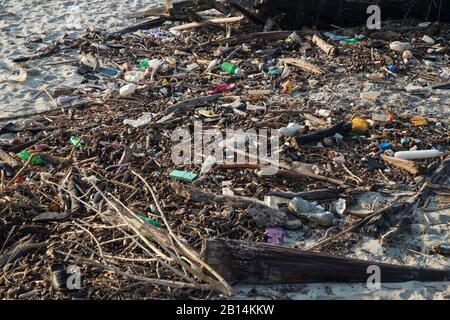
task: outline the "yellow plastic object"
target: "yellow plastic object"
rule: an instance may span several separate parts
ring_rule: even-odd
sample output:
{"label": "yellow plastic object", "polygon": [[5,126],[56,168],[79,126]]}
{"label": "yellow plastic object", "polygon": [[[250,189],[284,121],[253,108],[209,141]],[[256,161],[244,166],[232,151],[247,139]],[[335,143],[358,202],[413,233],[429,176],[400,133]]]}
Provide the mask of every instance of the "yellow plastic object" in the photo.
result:
{"label": "yellow plastic object", "polygon": [[411,121],[414,125],[419,127],[428,126],[428,124],[429,124],[427,119],[423,117],[419,116],[416,116],[412,118]]}
{"label": "yellow plastic object", "polygon": [[287,80],[283,85],[283,92],[287,94],[288,94],[292,93],[293,89],[292,81],[291,80]]}
{"label": "yellow plastic object", "polygon": [[368,131],[369,129],[369,125],[368,121],[362,118],[357,117],[352,120],[352,131],[354,132],[358,132],[363,133]]}

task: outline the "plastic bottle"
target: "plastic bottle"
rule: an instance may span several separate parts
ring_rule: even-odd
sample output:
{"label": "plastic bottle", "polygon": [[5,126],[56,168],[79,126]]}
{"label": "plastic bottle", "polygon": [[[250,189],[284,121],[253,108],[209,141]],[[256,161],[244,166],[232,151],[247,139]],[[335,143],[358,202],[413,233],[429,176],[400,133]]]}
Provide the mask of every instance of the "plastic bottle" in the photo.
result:
{"label": "plastic bottle", "polygon": [[[46,165],[47,163],[47,162],[44,158],[34,155],[31,161],[31,164],[36,165]],[[28,161],[32,155],[31,153],[26,150],[22,150],[18,155],[20,159],[24,161]]]}
{"label": "plastic bottle", "polygon": [[141,81],[145,78],[145,71],[135,70],[133,71],[128,72],[124,75],[124,79],[127,81],[137,83]]}
{"label": "plastic bottle", "polygon": [[153,115],[150,113],[143,113],[139,118],[135,120],[129,119],[125,119],[122,123],[130,125],[135,128],[143,126],[149,123],[153,120]]}
{"label": "plastic bottle", "polygon": [[240,69],[235,65],[228,62],[223,62],[221,65],[221,70],[227,73],[232,74],[236,74],[236,75],[240,74]]}
{"label": "plastic bottle", "polygon": [[383,113],[378,113],[380,114],[376,114],[372,115],[372,120],[375,121],[382,122],[386,122],[393,121],[394,120],[392,115],[387,114]]}
{"label": "plastic bottle", "polygon": [[316,115],[323,117],[329,117],[331,115],[331,111],[326,109],[320,109],[316,111]]}
{"label": "plastic bottle", "polygon": [[400,151],[395,153],[395,158],[397,158],[407,160],[415,160],[432,158],[441,156],[445,153],[438,151],[440,150],[433,149],[431,150],[426,150],[406,151]]}
{"label": "plastic bottle", "polygon": [[204,160],[202,166],[200,174],[205,174],[209,172],[216,163],[216,159],[214,156],[210,155]]}
{"label": "plastic bottle", "polygon": [[390,44],[390,49],[394,51],[402,53],[407,50],[411,50],[412,48],[411,43],[407,42],[404,42],[396,41],[391,43]]}
{"label": "plastic bottle", "polygon": [[338,219],[335,219],[333,214],[322,209],[303,199],[299,197],[294,197],[289,203],[288,207],[290,212],[299,217],[315,223],[319,225],[328,227],[337,224]]}
{"label": "plastic bottle", "polygon": [[120,92],[119,90],[120,96],[121,96],[125,97],[130,96],[134,93],[136,89],[136,85],[134,83],[130,83],[120,88]]}
{"label": "plastic bottle", "polygon": [[278,130],[278,133],[283,136],[295,136],[299,129],[300,131],[301,127],[299,124],[295,123],[290,123],[286,126],[288,127],[283,127]]}

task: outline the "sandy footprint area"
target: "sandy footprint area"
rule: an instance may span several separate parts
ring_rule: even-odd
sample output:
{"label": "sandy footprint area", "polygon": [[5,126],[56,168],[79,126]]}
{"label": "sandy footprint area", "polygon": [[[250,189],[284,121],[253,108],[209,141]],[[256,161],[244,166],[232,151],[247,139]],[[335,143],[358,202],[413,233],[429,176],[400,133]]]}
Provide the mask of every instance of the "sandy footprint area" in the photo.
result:
{"label": "sandy footprint area", "polygon": [[[93,26],[103,29],[112,30],[135,23],[135,19],[126,18],[128,14],[159,4],[158,0],[81,0],[77,1],[61,0],[28,0],[24,1],[4,0],[0,2],[0,78],[6,73],[17,68],[10,59],[20,55],[32,54],[38,49],[43,48],[54,40],[58,40],[65,36],[74,37],[83,29],[89,26]],[[0,81],[0,118],[45,110],[53,107],[52,102],[42,89],[63,85],[75,87],[79,86],[81,78],[72,64],[48,65],[52,62],[77,58],[77,52],[62,54],[58,54],[48,58],[27,62],[26,66],[28,75],[26,82],[17,83],[5,81]]]}

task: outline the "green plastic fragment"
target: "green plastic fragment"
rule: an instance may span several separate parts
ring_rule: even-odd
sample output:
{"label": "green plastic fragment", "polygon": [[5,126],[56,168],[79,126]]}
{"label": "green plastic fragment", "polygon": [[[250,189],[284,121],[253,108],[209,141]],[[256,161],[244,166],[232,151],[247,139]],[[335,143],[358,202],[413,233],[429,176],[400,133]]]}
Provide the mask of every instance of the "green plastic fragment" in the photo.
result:
{"label": "green plastic fragment", "polygon": [[[31,161],[31,164],[34,165],[45,165],[47,164],[47,160],[46,160],[40,156],[38,156],[34,155]],[[20,159],[24,161],[28,161],[32,155],[29,151],[25,150],[22,150],[18,155]]]}
{"label": "green plastic fragment", "polygon": [[347,39],[343,39],[342,41],[348,43],[359,43],[361,40],[357,38],[345,38]]}
{"label": "green plastic fragment", "polygon": [[78,138],[74,136],[71,136],[70,141],[70,142],[78,148],[82,147],[81,146],[81,140]]}
{"label": "green plastic fragment", "polygon": [[175,170],[171,172],[169,176],[174,179],[180,180],[186,182],[192,182],[197,179],[198,175],[194,173],[183,171],[177,170]]}
{"label": "green plastic fragment", "polygon": [[158,223],[160,222],[154,220],[147,217],[146,217],[139,215],[136,214],[137,217],[143,221],[150,224],[151,225],[152,225],[156,227],[161,228],[161,223]]}
{"label": "green plastic fragment", "polygon": [[269,68],[268,73],[269,76],[274,76],[281,75],[283,73],[283,69],[281,68],[273,67],[275,68]]}
{"label": "green plastic fragment", "polygon": [[138,64],[138,68],[142,69],[146,69],[150,67],[150,61],[146,59],[142,59],[144,60],[140,60]]}

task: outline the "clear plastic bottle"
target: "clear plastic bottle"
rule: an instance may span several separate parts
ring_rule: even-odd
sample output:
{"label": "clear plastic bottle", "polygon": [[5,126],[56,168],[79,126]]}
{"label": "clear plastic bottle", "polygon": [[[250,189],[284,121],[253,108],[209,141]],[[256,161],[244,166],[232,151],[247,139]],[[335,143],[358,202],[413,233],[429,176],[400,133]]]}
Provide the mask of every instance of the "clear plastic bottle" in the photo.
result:
{"label": "clear plastic bottle", "polygon": [[338,220],[334,218],[333,214],[324,210],[321,208],[299,197],[294,197],[289,203],[289,211],[298,217],[302,218],[322,226],[328,227],[337,224]]}
{"label": "clear plastic bottle", "polygon": [[200,173],[201,175],[206,174],[209,172],[216,163],[216,159],[214,156],[210,155],[204,160],[204,161],[202,165],[201,171]]}
{"label": "clear plastic bottle", "polygon": [[149,123],[153,120],[153,115],[150,113],[143,113],[142,116],[135,120],[129,119],[125,119],[122,123],[130,125],[135,128],[143,126]]}

